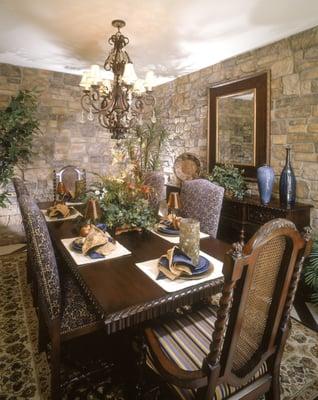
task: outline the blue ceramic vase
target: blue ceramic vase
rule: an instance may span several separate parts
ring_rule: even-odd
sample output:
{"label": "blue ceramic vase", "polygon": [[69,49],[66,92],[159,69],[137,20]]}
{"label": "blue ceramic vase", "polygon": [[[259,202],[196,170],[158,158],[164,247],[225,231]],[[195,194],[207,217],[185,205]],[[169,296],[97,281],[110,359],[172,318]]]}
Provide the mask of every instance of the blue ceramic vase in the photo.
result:
{"label": "blue ceramic vase", "polygon": [[274,183],[275,177],[274,171],[273,168],[267,165],[266,165],[259,167],[257,170],[257,179],[261,202],[262,204],[266,205],[270,202]]}
{"label": "blue ceramic vase", "polygon": [[296,180],[295,175],[292,168],[290,160],[290,146],[286,146],[286,161],[280,177],[279,190],[280,196],[280,200],[281,204],[287,207],[290,207],[295,204],[296,198]]}

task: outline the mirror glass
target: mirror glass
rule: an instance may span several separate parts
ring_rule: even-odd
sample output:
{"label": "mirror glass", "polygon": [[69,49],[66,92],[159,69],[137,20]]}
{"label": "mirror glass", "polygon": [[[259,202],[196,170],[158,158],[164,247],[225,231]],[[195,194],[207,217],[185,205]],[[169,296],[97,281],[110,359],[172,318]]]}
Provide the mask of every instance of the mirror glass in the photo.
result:
{"label": "mirror glass", "polygon": [[255,90],[250,90],[244,92],[232,94],[227,96],[221,96],[217,98],[217,163],[225,164],[230,163],[240,165],[246,165],[255,166],[255,153],[254,149],[255,143]]}

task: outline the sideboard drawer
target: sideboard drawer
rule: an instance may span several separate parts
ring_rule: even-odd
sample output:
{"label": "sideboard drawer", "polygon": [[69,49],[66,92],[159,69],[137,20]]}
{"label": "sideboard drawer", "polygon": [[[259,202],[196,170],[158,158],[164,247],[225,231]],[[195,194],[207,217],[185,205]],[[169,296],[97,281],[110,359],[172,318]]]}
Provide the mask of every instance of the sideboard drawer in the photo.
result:
{"label": "sideboard drawer", "polygon": [[256,207],[252,205],[248,205],[247,208],[247,219],[249,222],[256,223],[260,225],[262,225],[271,220],[277,218],[284,218],[286,217],[286,213],[285,213],[280,209],[276,209],[268,208],[260,206],[261,207]]}

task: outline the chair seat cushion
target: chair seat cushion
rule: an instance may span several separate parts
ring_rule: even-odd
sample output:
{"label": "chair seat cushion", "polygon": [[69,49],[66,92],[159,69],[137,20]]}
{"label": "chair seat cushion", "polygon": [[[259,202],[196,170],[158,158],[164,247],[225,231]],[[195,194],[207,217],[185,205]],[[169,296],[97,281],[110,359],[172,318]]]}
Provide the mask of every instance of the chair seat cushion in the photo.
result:
{"label": "chair seat cushion", "polygon": [[[209,305],[196,311],[183,315],[153,328],[153,331],[164,353],[180,368],[187,371],[191,371],[200,370],[204,359],[209,352],[209,348],[216,319],[217,306]],[[217,400],[224,399],[241,389],[233,387],[226,384],[222,384],[217,387],[213,400]],[[188,400],[195,399],[196,394],[195,390],[181,388],[170,385],[171,388],[180,399]],[[151,353],[148,353],[147,364],[157,373]],[[254,380],[266,373],[266,365],[265,363],[252,380]]]}
{"label": "chair seat cushion", "polygon": [[61,333],[65,334],[99,322],[99,319],[92,304],[86,299],[79,286],[71,274],[65,271],[61,280],[62,306]]}

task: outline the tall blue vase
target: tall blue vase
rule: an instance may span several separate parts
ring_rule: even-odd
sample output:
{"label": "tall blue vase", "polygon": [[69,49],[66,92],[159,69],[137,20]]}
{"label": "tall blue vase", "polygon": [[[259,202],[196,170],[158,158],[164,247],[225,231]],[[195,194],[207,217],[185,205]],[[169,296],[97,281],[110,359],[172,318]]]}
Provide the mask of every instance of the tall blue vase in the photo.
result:
{"label": "tall blue vase", "polygon": [[286,146],[286,160],[285,165],[281,173],[279,186],[280,200],[281,204],[287,206],[285,207],[290,207],[294,205],[296,200],[296,180],[295,175],[292,168],[290,160],[290,146]]}
{"label": "tall blue vase", "polygon": [[273,168],[267,165],[266,165],[259,167],[257,170],[257,179],[261,202],[262,204],[266,205],[270,202],[274,183],[275,177],[274,171]]}

